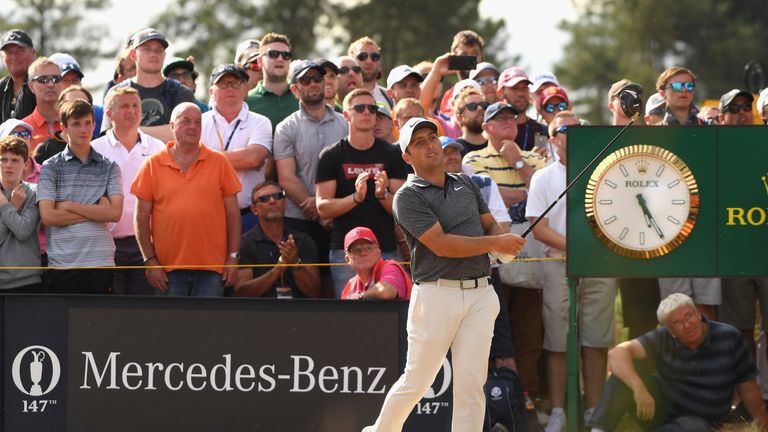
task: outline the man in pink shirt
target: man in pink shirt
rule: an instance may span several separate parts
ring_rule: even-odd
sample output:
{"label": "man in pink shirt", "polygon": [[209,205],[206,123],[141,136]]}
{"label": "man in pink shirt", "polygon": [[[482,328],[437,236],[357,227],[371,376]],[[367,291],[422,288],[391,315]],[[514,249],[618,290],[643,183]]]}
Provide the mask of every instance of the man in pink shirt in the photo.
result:
{"label": "man in pink shirt", "polygon": [[345,259],[355,272],[354,276],[348,281],[342,293],[342,299],[353,300],[382,300],[409,299],[412,283],[410,278],[396,260],[383,260],[378,240],[371,229],[364,227],[355,227],[346,234],[344,241]]}

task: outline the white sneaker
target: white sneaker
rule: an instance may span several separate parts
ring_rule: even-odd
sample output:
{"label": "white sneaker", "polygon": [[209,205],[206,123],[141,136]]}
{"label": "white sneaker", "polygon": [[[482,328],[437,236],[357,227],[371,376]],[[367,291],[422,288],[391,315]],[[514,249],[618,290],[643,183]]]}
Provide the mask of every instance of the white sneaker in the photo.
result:
{"label": "white sneaker", "polygon": [[565,430],[566,422],[566,416],[562,408],[553,408],[548,424],[545,428],[545,432],[561,432]]}
{"label": "white sneaker", "polygon": [[589,426],[593,415],[595,410],[595,408],[590,408],[584,411],[584,424],[585,426]]}

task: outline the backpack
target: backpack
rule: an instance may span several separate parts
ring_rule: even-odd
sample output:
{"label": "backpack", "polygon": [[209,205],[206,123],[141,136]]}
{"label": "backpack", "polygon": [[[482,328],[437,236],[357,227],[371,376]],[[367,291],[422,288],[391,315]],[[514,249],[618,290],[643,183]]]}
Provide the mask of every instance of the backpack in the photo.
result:
{"label": "backpack", "polygon": [[519,432],[523,431],[525,404],[523,397],[523,389],[520,377],[516,371],[505,367],[489,370],[487,381],[484,387],[486,398],[486,417],[483,432]]}

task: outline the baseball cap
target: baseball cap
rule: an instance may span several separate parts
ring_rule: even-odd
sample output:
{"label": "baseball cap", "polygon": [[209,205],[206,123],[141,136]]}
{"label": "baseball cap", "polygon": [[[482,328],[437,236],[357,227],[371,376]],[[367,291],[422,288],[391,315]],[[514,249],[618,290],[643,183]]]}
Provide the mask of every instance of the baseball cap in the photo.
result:
{"label": "baseball cap", "polygon": [[27,123],[17,119],[11,118],[0,124],[0,138],[3,138],[9,136],[12,130],[19,126],[22,126],[31,132],[33,130],[32,126]]}
{"label": "baseball cap", "polygon": [[403,80],[408,76],[412,75],[418,80],[416,81],[422,82],[424,79],[419,72],[407,65],[401,65],[392,69],[389,74],[387,78],[387,88],[390,89],[394,86],[393,85]]}
{"label": "baseball cap", "polygon": [[379,246],[379,242],[372,230],[366,227],[355,227],[346,234],[344,240],[344,249],[346,253],[351,245],[351,244],[358,240],[364,239]]}
{"label": "baseball cap", "polygon": [[260,45],[260,41],[253,39],[248,39],[241,42],[237,45],[234,62],[236,64],[246,64],[246,58],[243,58],[247,55],[250,56],[249,51],[254,48],[258,52]]}
{"label": "baseball cap", "polygon": [[644,89],[640,84],[633,82],[627,79],[622,79],[612,84],[609,90],[608,97],[609,102],[615,97],[619,96],[619,93],[624,90],[631,90],[635,92],[639,95],[643,94]]}
{"label": "baseball cap", "polygon": [[438,130],[437,124],[432,121],[422,117],[413,117],[407,121],[400,130],[399,138],[397,143],[400,147],[402,152],[404,153],[410,143],[413,133],[419,129],[426,127],[431,128],[436,134]]}
{"label": "baseball cap", "polygon": [[512,111],[515,115],[519,115],[519,111],[513,106],[505,102],[497,102],[491,105],[485,110],[484,119],[484,123],[489,121],[503,110],[508,110]]}
{"label": "baseball cap", "polygon": [[191,62],[183,58],[177,57],[172,57],[166,64],[163,68],[162,72],[164,76],[168,76],[171,70],[178,68],[182,68],[190,71],[194,71],[195,65]]}
{"label": "baseball cap", "polygon": [[526,81],[530,84],[532,84],[528,76],[522,68],[518,67],[512,67],[503,71],[499,78],[498,85],[499,90],[504,87],[513,87],[518,83],[522,81]]}
{"label": "baseball cap", "polygon": [[217,66],[211,73],[210,80],[211,84],[215,84],[224,76],[228,74],[232,75],[239,79],[244,81],[248,81],[248,76],[246,72],[241,68],[233,64],[225,64]]}
{"label": "baseball cap", "polygon": [[3,34],[0,40],[1,44],[0,49],[4,49],[7,45],[12,44],[27,48],[34,48],[32,40],[26,32],[20,29],[11,29]]}
{"label": "baseball cap", "polygon": [[454,85],[452,93],[452,98],[455,99],[463,89],[467,87],[471,87],[475,89],[479,92],[482,90],[479,83],[472,79],[466,79],[458,82]]}
{"label": "baseball cap", "polygon": [[385,103],[381,101],[377,101],[376,104],[378,106],[378,110],[377,114],[382,114],[393,120],[393,118],[391,110],[389,106]]}
{"label": "baseball cap", "polygon": [[144,28],[134,33],[131,37],[132,47],[134,49],[147,42],[153,40],[157,40],[162,44],[164,48],[168,48],[169,44],[166,38],[162,33],[157,30],[153,28]]}
{"label": "baseball cap", "polygon": [[444,149],[450,146],[451,146],[455,147],[462,151],[463,147],[463,146],[454,139],[450,137],[446,136],[439,137],[442,149]]}
{"label": "baseball cap", "polygon": [[482,62],[477,64],[476,68],[469,73],[469,79],[474,80],[477,75],[482,72],[486,70],[491,70],[495,72],[497,76],[501,73],[498,70],[492,63],[486,62]]}
{"label": "baseball cap", "polygon": [[645,115],[649,115],[653,111],[664,107],[666,103],[662,96],[658,93],[653,93],[648,99],[646,103],[645,111]]}
{"label": "baseball cap", "polygon": [[309,70],[314,69],[319,71],[321,75],[325,75],[325,68],[311,60],[299,60],[301,61],[292,62],[290,67],[291,71],[291,78],[290,83],[293,84],[300,78]]}
{"label": "baseball cap", "polygon": [[79,64],[75,58],[68,54],[62,53],[56,53],[49,56],[49,59],[54,62],[59,66],[60,70],[60,74],[63,78],[63,76],[70,72],[75,72],[82,78],[84,77]]}
{"label": "baseball cap", "polygon": [[547,83],[551,83],[557,86],[561,86],[555,75],[551,72],[545,72],[535,76],[530,91],[536,93],[542,85]]}
{"label": "baseball cap", "polygon": [[760,93],[757,102],[757,108],[760,113],[762,113],[762,112],[767,105],[768,107],[768,88],[764,88]]}
{"label": "baseball cap", "polygon": [[719,108],[721,112],[724,111],[725,107],[731,103],[738,96],[743,96],[747,98],[750,105],[754,100],[754,96],[750,93],[746,91],[738,89],[732,89],[720,98]]}
{"label": "baseball cap", "polygon": [[314,60],[315,63],[326,69],[330,69],[334,71],[335,74],[338,74],[339,68],[337,65],[328,59],[323,58],[319,58]]}
{"label": "baseball cap", "polygon": [[543,90],[539,98],[540,105],[544,104],[549,100],[555,97],[561,97],[564,101],[569,102],[568,96],[564,89],[558,86],[550,86]]}

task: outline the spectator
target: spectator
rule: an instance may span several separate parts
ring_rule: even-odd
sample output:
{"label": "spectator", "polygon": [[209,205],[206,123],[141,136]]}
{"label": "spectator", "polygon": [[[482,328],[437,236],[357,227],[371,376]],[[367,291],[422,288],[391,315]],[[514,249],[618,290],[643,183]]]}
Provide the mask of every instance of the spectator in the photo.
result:
{"label": "spectator", "polygon": [[666,69],[658,78],[656,83],[656,87],[660,95],[663,97],[666,104],[666,110],[662,124],[665,125],[699,125],[710,124],[706,121],[702,120],[697,117],[699,111],[693,102],[695,87],[696,87],[695,76],[692,71],[678,66],[674,66]]}
{"label": "spectator", "polygon": [[754,101],[754,96],[750,93],[746,91],[737,89],[733,89],[720,97],[719,108],[719,124],[728,125],[742,125],[740,126],[751,125],[754,123],[752,102]]}
{"label": "spectator", "polygon": [[266,181],[254,186],[252,193],[252,210],[258,217],[258,225],[243,235],[240,246],[240,262],[245,265],[250,264],[258,265],[277,264],[270,268],[261,266],[249,268],[241,268],[238,272],[238,280],[235,291],[237,296],[292,298],[316,298],[321,296],[321,286],[318,267],[299,265],[303,263],[317,263],[317,250],[313,241],[307,234],[293,229],[284,224],[285,193],[276,182]]}
{"label": "spectator", "polygon": [[30,143],[30,151],[34,151],[37,145],[53,137],[55,132],[60,131],[58,98],[62,90],[60,70],[57,64],[45,57],[40,57],[33,62],[29,68],[30,81],[29,86],[36,98],[37,104],[32,113],[22,120],[33,127],[33,133]]}
{"label": "spectator", "polygon": [[345,259],[353,270],[355,274],[346,284],[340,298],[350,300],[384,300],[409,299],[412,282],[405,271],[396,260],[383,260],[378,240],[373,232],[367,227],[355,227],[347,233],[344,240]]}
{"label": "spectator", "polygon": [[651,94],[646,102],[644,121],[648,125],[659,125],[663,122],[666,109],[666,103],[662,95],[658,93]]}
{"label": "spectator", "polygon": [[[388,94],[392,99],[396,107],[402,99],[413,99],[419,102],[421,91],[419,84],[423,79],[421,75],[414,69],[406,65],[401,65],[391,70],[387,78]],[[436,122],[439,126],[439,134],[458,135],[448,123],[439,116],[434,116],[426,111],[430,106],[421,102],[421,108],[418,112],[414,111],[408,118],[416,116],[422,117],[426,117]],[[395,133],[396,138],[399,134],[397,129]]]}
{"label": "spectator", "polygon": [[768,88],[761,90],[757,102],[757,109],[762,119],[764,124],[768,125]]}
{"label": "spectator", "polygon": [[454,112],[454,116],[462,131],[462,135],[456,141],[462,145],[461,155],[463,156],[471,152],[484,149],[489,142],[483,133],[483,119],[485,112],[489,105],[480,92],[474,88],[468,87],[459,92],[453,105]]}
{"label": "spectator", "polygon": [[336,95],[338,92],[338,85],[339,87],[338,76],[339,68],[334,63],[329,60],[321,58],[314,60],[314,62],[324,68],[324,102],[337,112],[339,113],[343,112],[343,108],[336,102]]}
{"label": "spectator", "polygon": [[34,112],[36,104],[35,96],[28,85],[28,70],[30,66],[36,59],[36,52],[31,39],[25,31],[18,29],[11,29],[4,33],[0,39],[0,55],[9,74],[0,80],[0,124],[11,118],[22,119]]}
{"label": "spectator", "polygon": [[[10,119],[0,125],[0,139],[9,136],[13,136],[18,138],[25,142],[25,143],[29,149],[29,144],[32,134],[32,126],[20,120],[14,119]],[[24,162],[22,177],[23,182],[38,184],[38,183],[41,166],[30,155]]]}
{"label": "spectator", "polygon": [[[233,267],[221,268],[222,264],[237,265],[241,228],[237,196],[241,187],[233,168],[222,153],[210,150],[200,142],[202,115],[195,103],[185,102],[175,107],[171,117],[170,127],[175,139],[167,144],[164,150],[151,156],[142,166],[131,187],[131,191],[138,199],[135,218],[136,236],[144,258],[144,264],[150,266],[170,266],[166,269],[148,268],[145,273],[149,282],[160,294],[176,296],[223,296],[223,287],[233,285],[237,279],[237,269]],[[199,265],[205,267],[189,270],[174,266]]]}
{"label": "spectator", "polygon": [[[445,67],[443,71],[440,71],[440,76],[446,75],[447,67],[447,55],[460,56],[475,56],[477,64],[481,64],[484,59],[483,52],[485,45],[484,39],[478,34],[471,30],[462,30],[455,34],[452,41],[450,53],[437,58],[445,57]],[[452,111],[452,104],[455,98],[456,93],[456,89],[449,89],[443,96],[440,107],[440,112],[446,116],[450,116]],[[467,70],[454,71],[458,81],[464,80],[468,79],[471,71]],[[425,80],[424,89],[428,86],[429,77]],[[440,68],[435,60],[435,68]]]}
{"label": "spectator", "polygon": [[265,163],[272,151],[272,127],[269,119],[262,115],[250,112],[247,105],[243,100],[246,92],[248,76],[244,70],[230,63],[215,68],[211,75],[209,93],[215,102],[212,110],[202,114],[202,125],[201,142],[209,148],[221,151],[229,161],[234,169],[242,188],[236,196],[241,215],[242,230],[246,231],[257,223],[250,209],[251,198],[249,192],[256,185],[265,180]]}
{"label": "spectator", "polygon": [[[417,96],[426,113],[430,111],[432,106],[432,102],[438,94],[442,87],[442,82],[445,78],[453,73],[460,73],[456,71],[449,70],[449,59],[452,53],[445,53],[435,59],[431,69],[422,83],[420,96]],[[451,114],[441,111],[434,116],[440,129],[440,135],[449,136],[453,138],[458,138],[461,134],[461,129]],[[451,107],[456,96],[464,86],[471,85],[475,87],[480,91],[480,84],[473,80],[469,79],[465,79],[460,81],[445,93],[452,98],[447,100]],[[444,104],[447,99],[443,98]]]}
{"label": "spectator", "polygon": [[547,135],[547,130],[546,125],[538,122],[534,119],[528,118],[526,112],[530,103],[530,92],[529,87],[532,83],[523,69],[516,67],[512,67],[503,71],[499,79],[498,88],[497,92],[500,99],[511,105],[520,113],[517,120],[518,128],[519,132],[515,140],[519,147],[523,150],[529,151],[535,149],[536,136]]}
{"label": "spectator", "polygon": [[341,56],[336,59],[335,62],[339,69],[337,76],[338,83],[337,98],[336,96],[337,104],[341,104],[348,93],[357,88],[361,88],[363,84],[362,79],[362,69],[354,58],[347,56]]}
{"label": "spectator", "polygon": [[136,63],[130,56],[130,44],[122,49],[115,60],[115,66],[113,75],[113,79],[106,83],[103,93],[103,99],[106,99],[106,95],[111,88],[117,84],[130,78],[135,77],[137,72]]}
{"label": "spectator", "polygon": [[[33,158],[37,163],[41,164],[46,160],[64,150],[67,144],[66,140],[62,135],[61,131],[57,131],[51,138],[40,144],[35,149]],[[60,107],[64,102],[74,100],[84,100],[90,104],[92,101],[92,96],[88,90],[78,85],[74,85],[63,90],[59,95],[57,104]],[[96,115],[94,112],[94,120]]]}
{"label": "spectator", "polygon": [[[349,122],[349,136],[335,144],[327,147],[321,152],[316,177],[317,209],[321,218],[333,219],[330,247],[329,263],[344,263],[343,239],[347,232],[357,226],[365,226],[379,233],[382,255],[386,259],[396,259],[396,242],[392,214],[392,195],[405,182],[406,168],[396,148],[385,142],[375,138],[373,134],[378,108],[372,94],[364,89],[357,89],[348,94],[344,102],[344,118]],[[336,297],[339,298],[345,284],[352,276],[352,271],[347,267],[333,266],[331,270]]]}
{"label": "spectator", "polygon": [[[469,78],[477,82],[480,86],[482,95],[487,103],[491,104],[499,101],[497,90],[498,80],[500,76],[500,72],[498,70],[492,63],[487,62],[483,62],[478,64],[476,68],[469,73]],[[458,95],[454,92],[454,104]]]}
{"label": "spectator", "polygon": [[549,125],[556,114],[563,111],[570,111],[572,107],[567,94],[563,88],[556,86],[550,86],[541,92],[538,107],[539,105],[539,114],[545,125]]}
{"label": "spectator", "polygon": [[[75,100],[63,103],[60,112],[63,136],[67,139],[66,149],[45,161],[41,171],[37,194],[42,223],[46,226],[46,249],[50,267],[114,266],[115,245],[109,230],[109,222],[119,222],[122,213],[124,200],[119,166],[94,150],[90,144],[94,123],[92,107],[87,101]],[[104,269],[81,269],[59,270],[50,270],[50,288],[57,293],[80,293],[107,294],[112,282],[112,271]]]}
{"label": "spectator", "polygon": [[[107,117],[111,120],[112,128],[103,136],[91,142],[93,149],[119,166],[123,177],[122,188],[124,203],[120,220],[109,228],[115,244],[115,266],[143,266],[143,259],[135,234],[134,219],[137,199],[129,190],[143,163],[153,154],[160,152],[166,146],[162,142],[146,134],[139,129],[141,118],[141,101],[137,90],[127,86],[119,86],[108,92],[105,102]],[[142,269],[120,269],[113,272],[112,290],[113,294],[140,295],[153,295],[154,291],[148,282]]]}
{"label": "spectator", "polygon": [[355,58],[361,68],[362,74],[362,87],[370,92],[377,102],[382,102],[387,104],[390,108],[394,108],[394,102],[388,94],[385,88],[377,85],[377,80],[381,78],[382,74],[381,67],[381,50],[377,43],[369,37],[365,36],[351,43],[347,51],[348,56]]}
{"label": "spectator", "polygon": [[248,75],[248,85],[246,93],[254,88],[263,78],[263,73],[260,58],[260,41],[253,39],[248,39],[238,44],[235,55],[234,64],[239,67],[245,70]]}
{"label": "spectator", "polygon": [[551,72],[544,72],[544,73],[537,75],[533,78],[533,82],[530,87],[531,100],[534,104],[534,108],[538,114],[540,107],[539,105],[541,94],[547,87],[556,86],[561,87],[561,86],[555,75]]}
{"label": "spectator", "polygon": [[374,134],[375,138],[382,140],[388,143],[395,143],[394,132],[394,124],[391,111],[385,103],[377,103],[378,107],[378,111],[376,115],[376,123],[374,129]]}
{"label": "spectator", "polygon": [[280,122],[298,109],[298,100],[290,90],[287,80],[290,62],[293,57],[290,40],[287,36],[275,33],[268,33],[260,40],[260,55],[263,75],[264,79],[248,92],[247,103],[250,111],[266,116],[270,121],[274,132]]}
{"label": "spectator", "polygon": [[709,124],[716,125],[721,124],[720,116],[722,111],[717,107],[713,106],[706,106],[701,108],[701,109],[697,115],[698,118]]}
{"label": "spectator", "polygon": [[[426,111],[434,116],[440,115],[438,108],[442,97],[443,89],[443,83],[439,81],[434,91],[433,99],[427,107]],[[434,65],[433,61],[423,61],[413,66],[413,69],[419,73],[423,79],[427,78]]]}
{"label": "spectator", "polygon": [[[0,267],[39,267],[41,263],[40,248],[37,233],[40,222],[40,216],[36,200],[36,186],[22,180],[23,170],[29,155],[28,145],[17,136],[3,136],[0,141]],[[15,269],[13,270],[0,270],[0,284],[3,293],[41,293],[41,271],[36,269]]]}
{"label": "spectator", "polygon": [[[59,66],[61,73],[61,88],[62,92],[68,88],[73,86],[77,86],[88,93],[88,102],[93,106],[94,112],[95,125],[102,125],[104,111],[102,106],[94,105],[90,93],[81,86],[81,82],[84,77],[79,64],[75,58],[68,54],[56,53],[49,57],[50,60],[55,62]],[[96,127],[92,139],[97,139],[100,135],[100,128]]]}
{"label": "spectator", "polygon": [[[193,94],[196,92],[196,80],[199,75],[195,68],[194,58],[190,56],[185,59],[178,57],[174,57],[169,60],[163,68],[162,72],[164,77],[172,79],[177,81],[188,88]],[[195,97],[194,102],[200,109],[204,113],[210,109],[207,105]]]}

